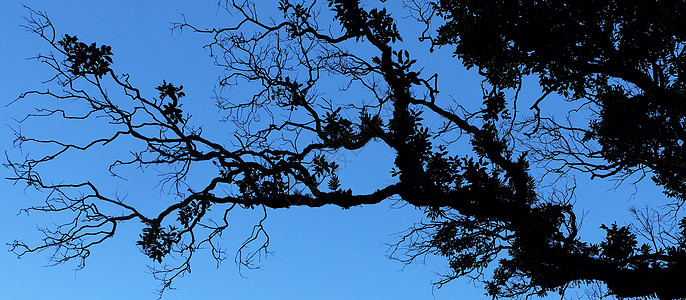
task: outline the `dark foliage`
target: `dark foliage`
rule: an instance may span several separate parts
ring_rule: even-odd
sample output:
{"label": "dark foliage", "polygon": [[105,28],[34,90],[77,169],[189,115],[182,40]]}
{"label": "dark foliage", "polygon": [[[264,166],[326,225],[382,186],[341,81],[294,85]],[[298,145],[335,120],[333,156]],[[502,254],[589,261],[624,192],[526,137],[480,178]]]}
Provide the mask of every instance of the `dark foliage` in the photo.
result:
{"label": "dark foliage", "polygon": [[[656,183],[664,188],[666,195],[675,199],[678,207],[686,198],[686,170],[680,162],[686,160],[684,144],[686,116],[686,93],[684,89],[686,30],[686,1],[456,1],[446,0],[436,3],[437,12],[448,21],[440,27],[435,42],[440,45],[455,45],[455,53],[467,68],[477,67],[489,83],[498,88],[517,88],[525,75],[536,75],[544,91],[558,93],[572,100],[588,100],[591,106],[599,111],[587,129],[573,128],[585,133],[580,142],[587,144],[596,141],[602,148],[595,152],[558,150],[555,155],[565,156],[567,167],[578,168],[597,176],[606,177],[648,168]],[[681,294],[685,276],[676,275],[684,269],[651,263],[651,268],[639,270],[627,265],[628,261],[655,256],[635,255],[637,240],[627,227],[616,227],[604,227],[608,234],[601,246],[600,258],[611,262],[621,270],[633,270],[635,279],[627,280],[615,272],[616,277],[605,281],[617,296],[640,296],[654,293],[661,298],[669,299]],[[598,266],[586,271],[581,267],[561,275],[560,280],[582,279],[601,275]],[[681,263],[684,247],[672,248],[671,259],[658,255],[672,265]],[[573,250],[594,257],[592,248],[574,246]],[[534,273],[541,272],[532,265],[520,267]],[[587,157],[585,161],[567,157],[575,155]],[[504,277],[510,276],[515,269],[510,268]],[[531,107],[538,110],[540,100]],[[607,163],[598,163],[594,158],[600,158]]]}
{"label": "dark foliage", "polygon": [[73,37],[66,35],[58,44],[63,49],[67,56],[66,61],[69,67],[69,71],[74,75],[78,75],[82,76],[88,74],[92,74],[98,77],[101,77],[109,71],[109,66],[112,61],[111,55],[112,57],[111,47],[104,45],[98,48],[95,42],[89,46],[85,43],[79,42],[76,36]]}
{"label": "dark foliage", "polygon": [[[253,117],[235,119],[239,147],[209,140],[188,123],[189,116],[181,110],[182,88],[165,81],[157,88],[160,100],[150,100],[110,68],[110,47],[88,46],[71,37],[55,43],[46,16],[36,12],[30,27],[65,57],[39,57],[55,70],[65,89],[73,89],[78,78],[101,89],[103,75],[112,75],[109,83],[122,88],[135,108],[119,104],[106,94],[81,95],[34,91],[21,96],[36,94],[85,101],[99,117],[106,117],[118,131],[114,136],[97,139],[84,146],[18,136],[17,142],[58,145],[65,149],[47,158],[7,163],[17,173],[15,179],[61,196],[31,210],[48,211],[80,211],[73,222],[46,232],[45,244],[34,247],[15,241],[12,249],[21,255],[55,246],[64,255],[58,262],[87,257],[89,248],[114,235],[117,223],[136,219],[147,225],[137,243],[150,258],[161,263],[170,252],[185,258],[180,267],[158,270],[166,284],[189,269],[192,253],[207,245],[218,260],[222,258],[212,241],[228,227],[227,213],[234,208],[278,208],[332,205],[344,207],[378,203],[392,197],[426,211],[427,219],[408,232],[392,250],[394,256],[403,245],[408,248],[407,262],[429,252],[446,258],[451,271],[438,284],[466,275],[482,280],[488,266],[495,267],[491,277],[485,280],[488,295],[502,297],[561,292],[579,283],[603,282],[612,296],[678,299],[686,297],[686,220],[679,211],[686,198],[686,130],[686,1],[469,0],[405,1],[405,8],[424,29],[418,40],[429,43],[428,57],[438,47],[452,47],[457,58],[466,68],[476,67],[484,77],[483,98],[467,100],[484,104],[477,112],[452,110],[446,98],[438,96],[438,75],[422,73],[422,56],[412,56],[404,46],[393,10],[355,1],[328,0],[329,13],[337,23],[321,27],[320,7],[280,0],[281,22],[259,19],[251,2],[222,1],[222,7],[242,18],[235,27],[202,29],[183,22],[175,27],[212,36],[210,47],[227,76],[219,82],[226,87],[238,82],[259,87],[244,103],[219,97],[219,107],[234,116],[249,116],[266,109],[272,119],[258,123]],[[87,150],[94,145],[105,145],[124,136],[143,142],[147,147],[132,152],[133,158],[113,161],[111,169],[124,165],[181,167],[168,178],[178,186],[186,180],[185,165],[211,161],[218,169],[216,176],[198,189],[178,190],[174,202],[153,216],[140,213],[133,204],[103,195],[90,182],[53,185],[42,182],[38,167],[72,149]],[[661,213],[674,224],[672,231],[638,231],[639,226],[602,225],[607,237],[597,245],[580,240],[572,199],[575,186],[563,181],[562,196],[550,201],[543,186],[536,186],[550,175],[569,172],[587,174],[595,178],[623,178],[640,171],[653,176],[654,182],[665,189],[668,210]],[[391,173],[396,181],[366,195],[344,188],[338,173],[339,166],[328,154],[334,151],[356,151],[373,142],[382,143],[396,154]],[[541,102],[556,93],[571,103],[580,103],[570,114],[589,108],[591,121],[571,116],[567,125],[542,115]],[[322,99],[318,90],[322,76],[342,80],[365,90],[351,96],[347,90],[337,91],[343,99]],[[518,99],[525,76],[537,76],[543,96],[537,99]],[[236,258],[247,267],[256,254],[242,255],[246,246],[267,235],[260,222]],[[472,150],[457,153],[453,142],[463,136],[469,140]],[[100,202],[116,206],[125,213],[108,213],[95,208]],[[211,208],[225,213],[219,222],[205,218]],[[529,116],[516,115],[523,102],[531,105]],[[636,211],[637,220],[647,229],[651,222]],[[444,121],[440,128],[431,125],[426,119]],[[542,178],[531,168],[549,171]],[[71,119],[89,120],[91,114]],[[51,112],[65,115],[66,108]],[[356,52],[362,45],[372,50]],[[259,251],[266,251],[268,237]],[[359,104],[353,100],[368,97]]]}

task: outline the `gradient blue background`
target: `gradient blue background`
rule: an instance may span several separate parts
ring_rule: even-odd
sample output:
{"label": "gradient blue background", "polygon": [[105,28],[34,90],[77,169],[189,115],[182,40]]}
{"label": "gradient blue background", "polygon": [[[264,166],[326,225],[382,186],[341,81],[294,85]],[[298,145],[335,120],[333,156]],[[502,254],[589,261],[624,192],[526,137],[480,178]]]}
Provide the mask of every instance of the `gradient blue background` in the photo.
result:
{"label": "gradient blue background", "polygon": [[[396,235],[421,219],[421,212],[411,207],[397,207],[391,200],[378,205],[342,210],[333,206],[317,209],[297,208],[269,212],[266,228],[270,235],[272,256],[263,262],[263,270],[244,270],[242,278],[233,260],[233,252],[248,235],[257,214],[247,212],[238,217],[223,239],[229,258],[218,270],[207,252],[200,252],[193,262],[193,272],[175,283],[177,289],[166,293],[164,299],[486,299],[483,290],[467,280],[457,280],[436,291],[431,284],[446,267],[442,259],[429,257],[425,264],[405,265],[387,258],[386,244],[396,242]],[[183,12],[191,23],[229,25],[230,17],[217,11],[216,1],[65,1],[28,1],[23,3],[49,15],[60,35],[66,33],[113,47],[116,72],[131,74],[134,83],[152,96],[154,87],[164,79],[184,85],[188,97],[211,107],[195,117],[213,123],[223,115],[210,103],[220,70],[214,67],[202,45],[207,38],[188,32],[171,35],[170,22],[179,21]],[[118,236],[94,248],[84,270],[74,271],[74,264],[44,267],[49,261],[47,252],[17,258],[11,253],[0,250],[0,299],[154,299],[158,284],[148,272],[146,265],[152,262],[134,245],[141,226],[137,224],[124,225]],[[50,71],[44,66],[28,58],[40,52],[47,53],[49,45],[20,27],[28,13],[17,0],[0,1],[0,117],[4,126],[0,129],[0,148],[16,159],[24,153],[12,146],[12,128],[18,128],[14,119],[21,118],[38,104],[31,99],[5,106],[25,90],[45,88],[40,82],[49,78]],[[615,190],[612,183],[593,181],[581,176],[579,183],[577,212],[585,214],[583,233],[588,241],[600,241],[598,225],[618,220],[621,225],[629,219],[627,209],[632,198],[649,200],[660,195],[649,183],[642,183],[638,194],[630,187]],[[1,214],[0,219],[0,242],[6,243],[18,238],[36,242],[40,237],[35,227],[49,225],[53,217],[39,214],[17,215],[21,208],[39,203],[45,196],[3,179],[0,183]],[[386,166],[392,164],[392,157],[372,147],[339,158],[343,183],[361,190],[374,188],[376,183],[389,180]],[[419,62],[459,70],[446,79],[457,82],[462,91],[456,98],[480,104],[478,79],[470,72],[461,71],[457,61],[423,61]],[[147,184],[155,181],[154,173],[146,173],[142,180],[128,183],[113,182],[117,189],[127,191],[132,203],[159,194]],[[85,134],[99,127],[75,129],[40,123],[21,125],[22,132],[61,136]],[[86,163],[71,161],[47,171],[57,176],[87,174]],[[101,176],[92,179],[107,183],[110,177]],[[3,178],[11,175],[7,169],[0,169]]]}

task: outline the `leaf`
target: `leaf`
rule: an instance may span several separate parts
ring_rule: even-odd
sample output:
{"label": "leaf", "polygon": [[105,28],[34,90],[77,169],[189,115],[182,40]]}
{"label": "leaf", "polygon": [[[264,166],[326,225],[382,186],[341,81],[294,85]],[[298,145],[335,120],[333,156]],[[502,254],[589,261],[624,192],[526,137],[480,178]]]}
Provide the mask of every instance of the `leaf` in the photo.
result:
{"label": "leaf", "polygon": [[333,191],[338,190],[340,187],[341,186],[340,181],[337,175],[335,174],[334,173],[328,183],[328,188]]}

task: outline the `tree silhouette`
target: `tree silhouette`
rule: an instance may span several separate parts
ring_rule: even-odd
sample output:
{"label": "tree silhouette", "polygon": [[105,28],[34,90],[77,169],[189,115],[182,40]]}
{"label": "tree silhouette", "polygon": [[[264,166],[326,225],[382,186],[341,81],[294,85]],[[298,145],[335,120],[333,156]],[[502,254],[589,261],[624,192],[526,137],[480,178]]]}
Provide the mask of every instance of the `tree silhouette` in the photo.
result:
{"label": "tree silhouette", "polygon": [[[198,248],[207,247],[221,260],[215,241],[228,226],[227,212],[237,209],[337,206],[346,208],[394,199],[424,209],[428,220],[410,230],[390,251],[408,262],[428,252],[445,257],[451,270],[438,284],[460,277],[483,273],[488,266],[495,266],[492,277],[485,279],[488,295],[503,297],[561,292],[573,284],[602,282],[615,297],[686,298],[686,218],[681,218],[680,208],[686,200],[685,127],[686,5],[683,1],[547,1],[407,0],[402,8],[421,28],[416,37],[403,36],[392,10],[357,1],[328,0],[327,5],[280,0],[280,15],[262,19],[257,5],[247,1],[220,1],[220,6],[238,18],[232,27],[206,29],[184,22],[175,25],[175,30],[188,30],[213,37],[207,48],[226,73],[219,86],[247,85],[254,91],[246,101],[218,96],[218,106],[234,117],[236,144],[227,144],[207,138],[182,109],[183,87],[162,81],[157,98],[149,97],[114,70],[112,47],[80,42],[76,36],[58,36],[46,15],[32,9],[29,28],[52,45],[56,54],[37,57],[56,72],[54,79],[64,91],[29,91],[19,98],[35,95],[74,100],[90,107],[85,115],[72,114],[67,106],[30,117],[56,115],[75,120],[106,118],[116,133],[81,144],[30,138],[17,133],[17,144],[45,144],[59,148],[51,155],[6,164],[16,172],[12,179],[52,192],[45,204],[27,210],[74,213],[74,220],[45,231],[44,243],[34,246],[16,241],[11,249],[20,255],[54,247],[57,262],[86,259],[91,247],[115,235],[118,223],[137,220],[147,225],[137,243],[148,257],[159,262],[172,252],[183,257],[181,265],[155,270],[167,287],[177,277],[190,270],[191,257]],[[624,178],[635,173],[648,174],[665,192],[664,221],[673,223],[672,230],[652,231],[643,226],[602,225],[607,234],[600,244],[581,241],[571,199],[575,188],[560,175],[574,171],[597,178]],[[119,166],[174,167],[166,180],[177,188],[170,205],[155,214],[142,213],[136,202],[102,194],[92,182],[49,184],[39,175],[42,166],[72,151],[87,151],[127,138],[146,145],[126,158],[114,158],[109,170],[114,174]],[[393,182],[364,195],[343,186],[331,152],[359,150],[371,143],[381,143],[394,151]],[[474,111],[450,108],[460,104],[439,95],[438,74],[425,74],[421,65],[440,47],[453,47],[456,58],[467,68],[477,68],[484,77],[482,107]],[[216,175],[202,187],[185,189],[189,166],[209,161],[216,166]],[[561,101],[550,97],[558,94],[574,106],[567,123],[559,123],[540,108],[542,101]],[[259,223],[236,257],[245,265],[268,246],[268,239],[257,251],[244,255],[245,248],[266,233]],[[535,99],[520,99],[520,91],[527,77],[537,77],[543,96]],[[326,98],[320,92],[332,78],[345,82],[342,99]],[[545,197],[549,192],[538,183],[557,175],[562,186],[560,197]],[[418,37],[429,49],[421,56],[411,55],[403,44]],[[116,86],[127,99],[107,93],[105,86]],[[457,150],[457,141],[468,140],[472,151]],[[225,212],[219,221],[208,218],[209,210]],[[591,112],[590,122],[573,114],[583,110]],[[655,222],[634,211],[640,224]],[[519,109],[523,102],[532,113],[526,114]]]}

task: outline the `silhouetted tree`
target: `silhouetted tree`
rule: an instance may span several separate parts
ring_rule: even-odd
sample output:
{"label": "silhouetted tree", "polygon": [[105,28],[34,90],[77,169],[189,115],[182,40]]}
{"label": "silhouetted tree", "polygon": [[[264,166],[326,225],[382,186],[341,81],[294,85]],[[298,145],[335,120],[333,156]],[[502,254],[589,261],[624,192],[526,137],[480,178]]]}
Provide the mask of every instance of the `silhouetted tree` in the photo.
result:
{"label": "silhouetted tree", "polygon": [[[488,294],[498,298],[561,291],[574,284],[602,282],[615,297],[686,298],[686,219],[681,219],[680,209],[686,199],[685,139],[686,1],[473,0],[403,1],[403,11],[421,26],[419,36],[402,36],[391,10],[354,1],[327,0],[328,11],[319,4],[280,0],[277,19],[260,19],[256,5],[247,1],[221,1],[220,6],[240,18],[233,27],[204,29],[184,22],[174,27],[212,36],[209,50],[226,73],[220,86],[244,84],[255,90],[245,102],[219,97],[219,107],[235,117],[237,143],[231,146],[206,138],[181,108],[184,87],[165,82],[156,88],[160,96],[151,99],[113,70],[111,47],[84,43],[69,35],[57,36],[45,14],[33,11],[29,28],[50,43],[57,54],[38,57],[56,71],[55,79],[65,92],[29,91],[20,98],[35,94],[87,103],[90,110],[86,115],[72,115],[66,107],[42,113],[73,119],[107,118],[117,133],[81,145],[17,136],[18,143],[49,144],[60,148],[54,155],[7,163],[17,173],[14,179],[53,192],[46,204],[29,210],[77,212],[73,221],[45,232],[44,244],[32,246],[16,241],[12,249],[19,254],[57,247],[58,262],[86,258],[91,247],[113,236],[118,223],[137,220],[147,224],[137,243],[148,257],[158,262],[173,251],[186,258],[180,266],[156,271],[168,286],[174,278],[189,270],[191,255],[203,245],[218,253],[212,242],[229,225],[226,216],[218,222],[207,220],[208,210],[336,205],[344,208],[377,203],[393,197],[426,210],[427,219],[409,231],[390,251],[407,262],[429,252],[447,258],[451,271],[438,284],[463,276],[475,276],[494,265],[493,275],[485,280]],[[199,189],[178,190],[173,203],[153,216],[139,212],[135,200],[124,201],[101,193],[92,183],[46,184],[39,174],[41,166],[73,150],[86,150],[128,137],[146,144],[145,150],[131,150],[132,157],[113,160],[110,172],[123,165],[177,167],[167,179],[181,188],[190,165],[209,161],[217,166],[216,176]],[[587,173],[596,178],[622,178],[638,172],[651,176],[667,195],[663,221],[674,225],[671,230],[652,231],[643,212],[634,210],[640,226],[602,225],[607,234],[599,245],[580,240],[571,198],[576,187],[561,179],[558,198],[537,184],[546,178],[570,172]],[[396,181],[365,195],[343,187],[330,152],[357,150],[372,142],[387,145],[396,155],[392,172]],[[438,75],[423,73],[422,64],[438,47],[453,47],[456,58],[467,68],[475,67],[484,76],[482,106],[474,112],[448,108],[460,104],[439,95]],[[542,113],[540,103],[562,98],[575,106],[564,125]],[[539,99],[519,99],[525,77],[537,77],[543,94]],[[344,80],[343,99],[327,99],[319,92],[332,80]],[[427,53],[411,56],[403,41],[416,38],[427,45]],[[119,86],[128,97],[125,104],[103,90],[105,85]],[[458,150],[453,141],[468,139],[473,151]],[[260,223],[245,246],[265,232]],[[104,204],[116,206],[123,215],[99,209]],[[573,114],[590,111],[590,122]],[[246,265],[253,256],[240,254],[236,256]],[[533,113],[519,110],[523,102]]]}

